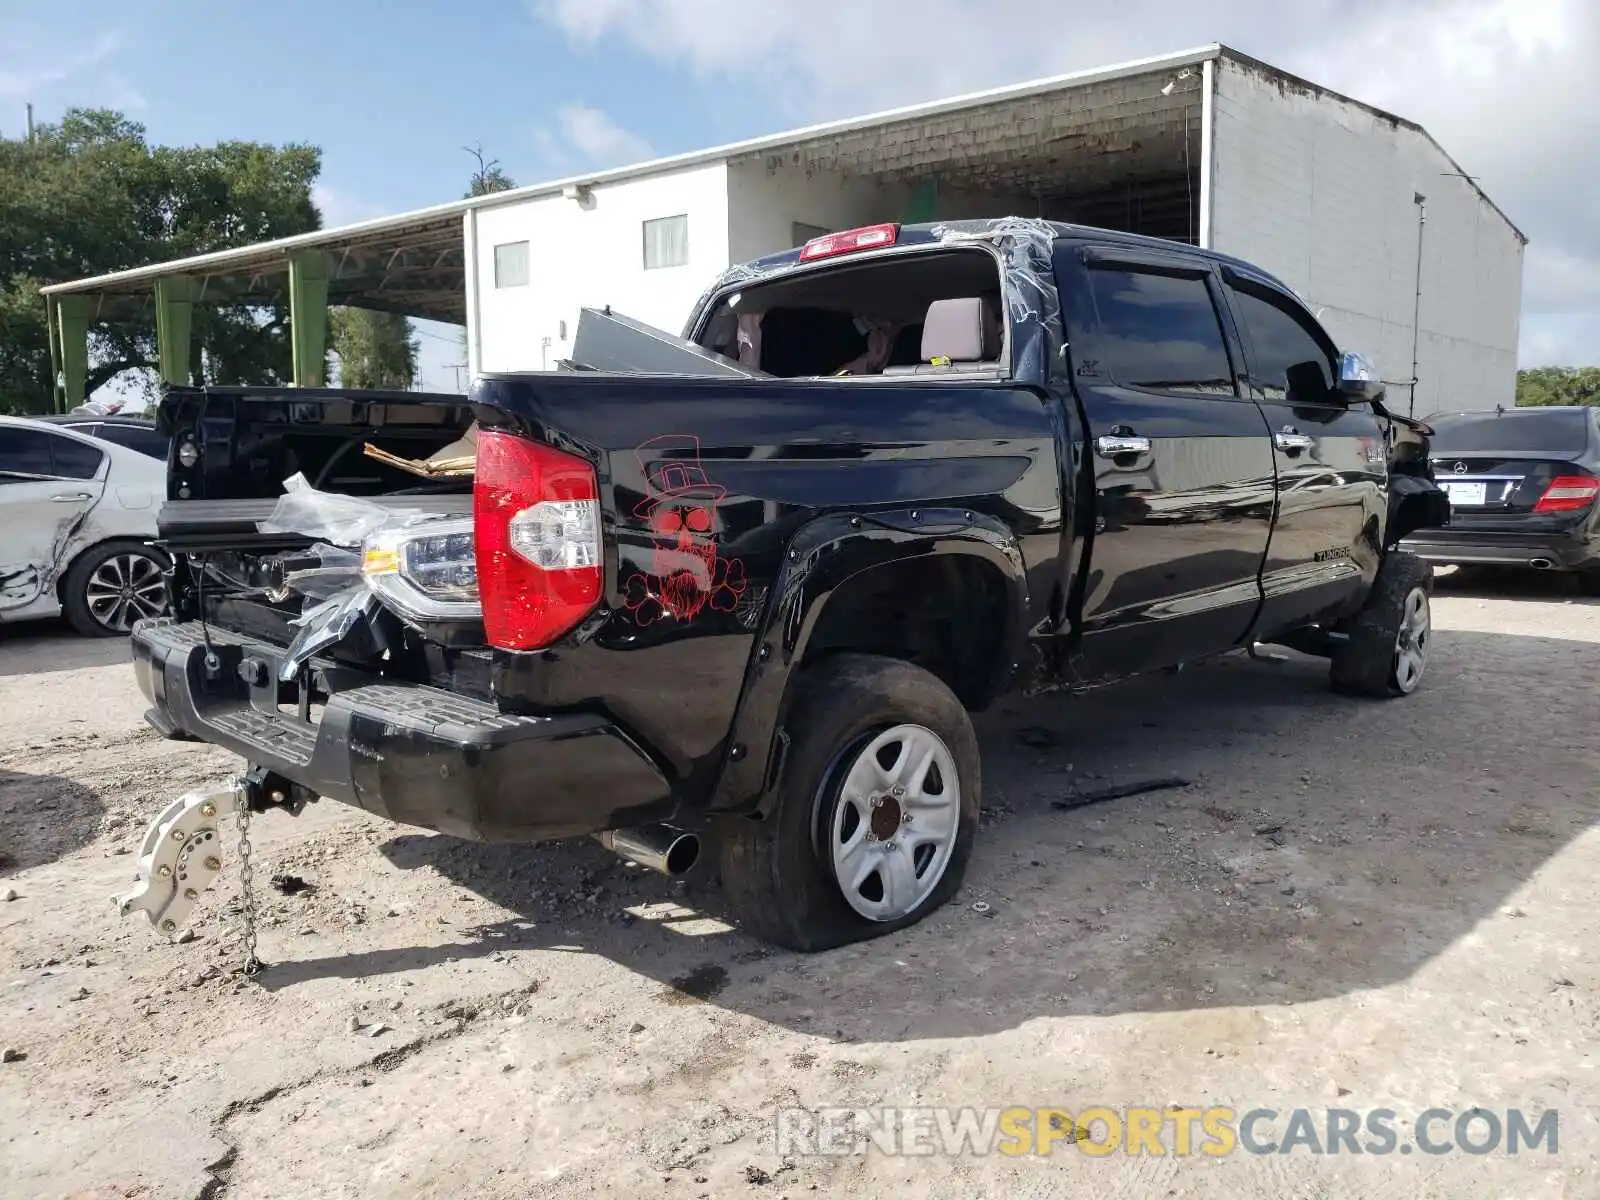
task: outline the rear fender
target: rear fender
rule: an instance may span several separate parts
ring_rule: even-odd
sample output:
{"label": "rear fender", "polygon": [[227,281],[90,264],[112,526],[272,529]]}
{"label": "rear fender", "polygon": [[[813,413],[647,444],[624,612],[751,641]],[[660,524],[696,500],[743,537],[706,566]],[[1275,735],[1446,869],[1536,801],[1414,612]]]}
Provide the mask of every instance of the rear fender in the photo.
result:
{"label": "rear fender", "polygon": [[1385,529],[1385,549],[1393,549],[1403,539],[1420,529],[1445,527],[1450,523],[1451,510],[1448,497],[1432,479],[1410,474],[1391,474],[1389,479],[1387,523]]}
{"label": "rear fender", "polygon": [[1450,505],[1447,497],[1435,482],[1429,453],[1432,428],[1423,422],[1393,413],[1379,401],[1372,406],[1385,426],[1389,473],[1385,549],[1393,549],[1404,538],[1420,529],[1447,526],[1450,520]]}
{"label": "rear fender", "polygon": [[922,507],[867,515],[838,514],[822,517],[802,527],[790,543],[748,665],[721,772],[708,805],[714,811],[753,811],[777,779],[787,741],[782,728],[791,682],[805,664],[813,636],[828,605],[843,585],[868,573],[930,556],[968,556],[995,567],[1004,581],[1004,628],[992,675],[983,689],[991,697],[1014,683],[1023,666],[1029,599],[1022,557],[1015,538],[1000,522],[970,511]]}

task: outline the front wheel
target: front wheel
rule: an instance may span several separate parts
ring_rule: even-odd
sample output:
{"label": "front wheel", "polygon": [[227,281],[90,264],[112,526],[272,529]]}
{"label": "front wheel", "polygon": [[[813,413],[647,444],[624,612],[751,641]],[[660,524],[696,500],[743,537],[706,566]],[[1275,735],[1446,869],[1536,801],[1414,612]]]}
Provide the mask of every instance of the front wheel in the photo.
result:
{"label": "front wheel", "polygon": [[1427,667],[1432,641],[1431,613],[1432,569],[1412,554],[1395,551],[1384,558],[1365,605],[1343,631],[1348,639],[1333,654],[1330,676],[1334,689],[1351,694],[1387,697],[1411,695],[1419,687]]}
{"label": "front wheel", "polygon": [[128,634],[137,620],[164,615],[167,607],[165,561],[157,552],[134,541],[108,542],[83,553],[68,571],[63,582],[63,606],[70,623],[83,636],[108,637]]}
{"label": "front wheel", "polygon": [[736,917],[755,935],[791,949],[817,952],[911,926],[950,898],[960,886],[975,840],[981,783],[978,745],[966,711],[947,685],[925,670],[895,659],[843,654],[808,670],[797,683],[788,721],[791,743],[782,777],[765,818],[728,818],[721,834],[721,871],[725,892]]}

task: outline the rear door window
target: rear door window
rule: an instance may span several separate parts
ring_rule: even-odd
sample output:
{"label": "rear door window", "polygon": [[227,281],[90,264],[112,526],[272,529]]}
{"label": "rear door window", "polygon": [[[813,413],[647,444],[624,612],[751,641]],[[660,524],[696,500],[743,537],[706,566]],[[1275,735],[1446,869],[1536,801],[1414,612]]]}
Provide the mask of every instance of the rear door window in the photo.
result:
{"label": "rear door window", "polygon": [[1153,391],[1235,395],[1223,331],[1205,279],[1196,275],[1176,275],[1122,266],[1092,266],[1088,272],[1097,325],[1097,351],[1102,369],[1121,385]]}
{"label": "rear door window", "polygon": [[54,474],[60,478],[76,480],[89,480],[94,478],[104,457],[103,453],[89,444],[57,435],[50,435],[51,452]]}
{"label": "rear door window", "polygon": [[130,425],[108,424],[100,427],[96,435],[103,440],[138,451],[151,457],[165,461],[168,453],[168,438],[157,429]]}
{"label": "rear door window", "polygon": [[1289,298],[1230,287],[1231,297],[1246,337],[1250,379],[1265,400],[1289,403],[1294,406],[1327,404],[1336,401],[1333,348]]}
{"label": "rear door window", "polygon": [[0,483],[26,481],[31,479],[50,478],[56,474],[51,453],[52,435],[35,429],[0,427]]}
{"label": "rear door window", "polygon": [[1434,453],[1451,454],[1500,453],[1528,453],[1573,456],[1581,454],[1588,448],[1590,413],[1580,409],[1527,409],[1496,413],[1433,417],[1427,421],[1436,430],[1430,444]]}

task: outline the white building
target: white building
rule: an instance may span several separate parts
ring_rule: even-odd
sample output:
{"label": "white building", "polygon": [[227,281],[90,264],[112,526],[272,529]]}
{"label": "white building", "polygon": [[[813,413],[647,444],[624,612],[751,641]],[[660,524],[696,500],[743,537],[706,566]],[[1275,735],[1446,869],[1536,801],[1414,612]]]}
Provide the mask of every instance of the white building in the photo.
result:
{"label": "white building", "polygon": [[816,233],[886,221],[1010,215],[1042,216],[1177,238],[1240,256],[1280,276],[1309,302],[1341,343],[1375,357],[1404,409],[1416,356],[1418,413],[1513,402],[1525,237],[1422,127],[1288,75],[1223,47],[1214,47],[825,125],[491,197],[466,211],[468,351],[474,372],[540,369],[565,355],[580,306],[605,306],[676,333],[705,286],[725,267],[795,245]]}
{"label": "white building", "polygon": [[[1234,254],[1277,274],[1308,301],[1340,343],[1377,359],[1396,407],[1422,415],[1443,408],[1488,408],[1514,399],[1524,237],[1459,165],[1420,127],[1215,44],[1201,49],[833,123],[326,231],[46,289],[52,305],[108,320],[149,303],[154,282],[182,277],[166,294],[199,303],[217,294],[233,301],[353,304],[466,323],[472,373],[542,369],[569,353],[580,307],[601,305],[676,333],[705,287],[727,266],[790,247],[820,232],[876,223],[1012,215],[1039,216],[1183,240]],[[158,314],[187,339],[187,316],[163,302],[155,286]],[[303,356],[315,383],[321,359],[313,340]]]}

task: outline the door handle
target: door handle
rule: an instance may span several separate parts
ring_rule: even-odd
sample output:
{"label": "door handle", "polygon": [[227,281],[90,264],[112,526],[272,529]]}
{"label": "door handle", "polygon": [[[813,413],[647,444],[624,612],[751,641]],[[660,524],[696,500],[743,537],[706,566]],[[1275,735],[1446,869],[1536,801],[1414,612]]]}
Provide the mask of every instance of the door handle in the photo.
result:
{"label": "door handle", "polygon": [[91,493],[74,493],[58,494],[50,497],[50,501],[66,503],[71,502],[85,501],[92,498]]}
{"label": "door handle", "polygon": [[1302,434],[1293,428],[1287,426],[1273,435],[1274,446],[1285,453],[1294,454],[1313,448],[1315,444],[1315,439],[1309,435]]}
{"label": "door handle", "polygon": [[1147,437],[1129,434],[1125,435],[1103,435],[1096,438],[1095,447],[1097,454],[1102,457],[1111,458],[1125,455],[1146,454],[1151,451],[1151,440]]}

